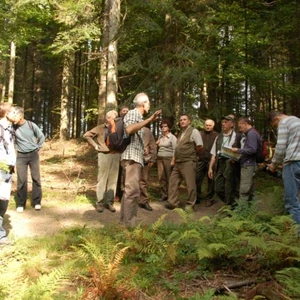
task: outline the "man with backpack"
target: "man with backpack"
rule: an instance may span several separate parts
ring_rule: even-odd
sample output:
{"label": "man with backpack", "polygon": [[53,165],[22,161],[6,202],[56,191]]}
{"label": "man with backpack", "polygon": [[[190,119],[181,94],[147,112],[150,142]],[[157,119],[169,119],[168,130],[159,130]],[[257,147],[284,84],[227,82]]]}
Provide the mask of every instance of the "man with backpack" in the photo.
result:
{"label": "man with backpack", "polygon": [[143,134],[144,136],[143,128],[150,123],[157,120],[162,112],[161,109],[155,112],[149,117],[143,121],[143,115],[149,112],[150,108],[150,102],[146,93],[140,93],[135,96],[133,103],[136,107],[128,112],[124,118],[124,122],[126,135],[130,137],[130,143],[122,154],[121,159],[122,167],[124,168],[125,186],[123,197],[121,203],[121,223],[127,226],[135,226],[137,222],[137,214],[140,195],[140,186],[141,174],[144,163],[144,156],[143,158],[144,149]]}
{"label": "man with backpack", "polygon": [[6,116],[8,112],[11,108],[11,104],[7,102],[0,104],[0,168],[0,245],[10,244],[10,240],[6,236],[6,231],[3,227],[3,219],[8,207],[9,202],[11,194],[12,180],[12,175],[14,171],[14,167],[16,162],[16,156],[14,146],[13,134],[13,130],[11,125]]}
{"label": "man with backpack", "polygon": [[254,178],[257,168],[256,157],[259,146],[260,136],[257,131],[253,128],[249,119],[245,117],[241,117],[238,121],[238,129],[245,137],[243,146],[240,148],[233,147],[232,150],[235,153],[241,154],[240,160],[239,160],[241,168],[240,182],[239,193],[239,201],[248,202],[252,200],[254,195]]}
{"label": "man with backpack", "polygon": [[45,141],[45,136],[39,127],[34,123],[25,119],[24,118],[24,112],[23,108],[17,106],[12,108],[7,115],[7,118],[13,123],[17,153],[17,160],[16,164],[17,170],[17,193],[16,198],[17,208],[17,212],[22,213],[26,206],[27,197],[28,173],[28,168],[30,169],[32,181],[32,204],[36,211],[41,210],[42,190],[41,184],[39,152]]}
{"label": "man with backpack", "polygon": [[84,135],[84,137],[91,146],[93,146],[98,153],[98,174],[96,191],[97,197],[96,210],[101,213],[105,208],[114,213],[116,210],[114,206],[113,207],[119,170],[120,153],[112,151],[107,147],[106,140],[107,130],[109,123],[113,122],[118,115],[117,111],[111,110],[106,113],[106,123],[99,125],[88,131]]}

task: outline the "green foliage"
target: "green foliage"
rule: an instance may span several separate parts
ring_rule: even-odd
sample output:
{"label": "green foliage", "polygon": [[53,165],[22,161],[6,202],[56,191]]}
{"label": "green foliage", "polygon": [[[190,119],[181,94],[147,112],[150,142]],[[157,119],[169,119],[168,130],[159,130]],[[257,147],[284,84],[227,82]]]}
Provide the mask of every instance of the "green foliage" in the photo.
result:
{"label": "green foliage", "polygon": [[[51,267],[50,263],[49,254],[43,244],[39,244],[39,247],[36,247],[37,244],[23,242],[20,239],[17,246],[13,246],[10,248],[3,249],[0,254],[1,266],[1,272],[0,276],[1,286],[1,291],[0,295],[5,299],[17,300],[22,299],[48,299],[54,299],[60,293],[59,289],[67,283],[71,269],[72,261],[69,261],[59,266]],[[31,254],[35,252],[35,256]]]}
{"label": "green foliage", "polygon": [[297,268],[293,267],[291,268],[286,268],[282,270],[276,272],[276,278],[279,282],[281,284],[284,286],[285,291],[289,297],[291,297],[294,299],[299,299],[300,297],[300,271],[299,267]]}

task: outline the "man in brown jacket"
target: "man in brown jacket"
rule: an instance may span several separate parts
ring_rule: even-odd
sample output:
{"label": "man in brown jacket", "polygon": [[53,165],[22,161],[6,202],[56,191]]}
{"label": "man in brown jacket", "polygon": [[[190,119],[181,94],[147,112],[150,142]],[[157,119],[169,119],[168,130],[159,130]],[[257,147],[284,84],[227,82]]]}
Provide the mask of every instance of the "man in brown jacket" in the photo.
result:
{"label": "man in brown jacket", "polygon": [[107,123],[101,124],[86,132],[84,136],[89,144],[93,146],[98,153],[98,181],[96,189],[97,197],[96,210],[99,212],[103,212],[105,207],[112,212],[115,212],[116,210],[113,205],[114,203],[114,198],[116,190],[117,181],[119,169],[120,155],[119,153],[112,153],[108,148],[105,143],[105,134],[108,123],[111,119],[115,119],[118,115],[117,111],[113,110],[106,113],[106,119]]}

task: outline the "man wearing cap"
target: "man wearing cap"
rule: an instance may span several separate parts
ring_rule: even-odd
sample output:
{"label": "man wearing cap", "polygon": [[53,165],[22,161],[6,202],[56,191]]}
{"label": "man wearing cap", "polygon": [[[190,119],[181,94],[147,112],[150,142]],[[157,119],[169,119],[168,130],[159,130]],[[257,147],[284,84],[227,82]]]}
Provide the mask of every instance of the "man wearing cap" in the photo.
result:
{"label": "man wearing cap", "polygon": [[236,135],[234,128],[234,118],[230,115],[222,117],[222,131],[215,140],[211,150],[211,158],[209,167],[208,176],[212,179],[214,179],[215,185],[215,192],[225,204],[230,205],[234,204],[235,189],[236,190],[233,164],[235,163],[229,158],[221,154],[221,150],[223,146],[231,148],[235,141]]}

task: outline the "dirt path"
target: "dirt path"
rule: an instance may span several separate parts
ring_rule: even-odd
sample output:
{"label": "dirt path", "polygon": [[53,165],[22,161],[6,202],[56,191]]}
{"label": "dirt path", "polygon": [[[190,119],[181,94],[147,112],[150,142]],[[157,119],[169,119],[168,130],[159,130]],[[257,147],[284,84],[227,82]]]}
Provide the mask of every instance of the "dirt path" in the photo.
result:
{"label": "dirt path", "polygon": [[[102,213],[97,213],[92,203],[95,201],[96,167],[96,157],[94,152],[90,150],[86,143],[79,143],[75,141],[65,142],[63,146],[58,142],[49,142],[45,144],[40,154],[41,158],[41,169],[43,190],[42,211],[35,211],[27,202],[27,207],[23,213],[16,212],[14,203],[12,199],[4,221],[4,226],[7,230],[10,238],[17,238],[47,235],[51,235],[62,229],[78,226],[95,227],[100,227],[110,223],[118,223],[120,219],[120,203],[114,203],[117,210],[114,214],[107,210]],[[145,224],[151,224],[158,220],[161,215],[166,214],[166,220],[173,222],[180,220],[180,218],[176,212],[165,209],[164,204],[156,201],[153,195],[151,205],[155,211],[150,212],[139,208],[138,215],[139,221]],[[199,218],[205,215],[213,215],[223,204],[219,202],[213,206],[208,208],[204,206],[204,203],[196,206],[194,217]],[[150,184],[153,190],[157,190],[157,184],[156,171],[150,177]],[[77,198],[81,189],[83,195],[89,199],[91,203],[80,203]],[[14,174],[14,182],[13,195],[15,190],[16,176]]]}
{"label": "dirt path", "polygon": [[[61,207],[48,206],[45,202],[41,211],[35,211],[32,207],[28,208],[22,213],[18,213],[13,208],[9,209],[5,218],[5,226],[9,233],[9,236],[15,238],[49,235],[54,234],[60,230],[80,226],[90,228],[102,227],[107,224],[112,223],[118,223],[120,219],[120,203],[115,203],[116,211],[114,214],[107,210],[102,213],[98,213],[92,204],[72,204]],[[164,214],[166,214],[166,221],[175,222],[181,219],[176,212],[170,211],[164,208],[164,203],[154,202],[150,205],[155,209],[151,212],[141,209],[138,212],[138,218],[141,223],[149,225],[152,224],[160,218]],[[202,204],[196,206],[196,210],[194,214],[195,219],[207,215],[211,216],[223,205],[219,202],[209,208],[207,208]]]}

